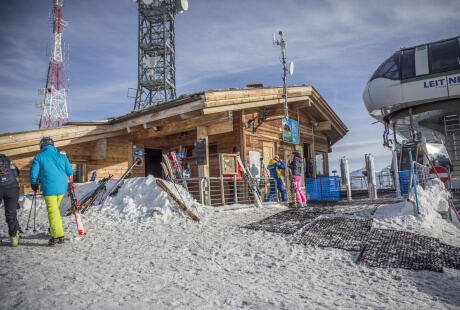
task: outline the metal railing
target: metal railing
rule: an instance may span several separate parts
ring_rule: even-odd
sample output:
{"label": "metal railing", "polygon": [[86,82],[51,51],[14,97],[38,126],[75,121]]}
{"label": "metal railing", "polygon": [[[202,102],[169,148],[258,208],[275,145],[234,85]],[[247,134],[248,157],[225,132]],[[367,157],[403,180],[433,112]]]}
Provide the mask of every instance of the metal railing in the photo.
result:
{"label": "metal railing", "polygon": [[[245,180],[228,179],[227,177],[209,177],[207,178],[191,178],[178,180],[178,185],[183,186],[185,185],[192,197],[202,204],[210,206],[220,206],[227,205],[231,201],[230,196],[230,187],[229,183],[233,183],[233,188],[239,189],[239,195],[237,190],[234,191],[233,204],[255,204],[253,195],[249,189],[249,183]],[[257,182],[261,195],[264,201],[266,200],[270,190],[270,180],[275,180],[272,178],[254,178]],[[276,195],[274,201],[279,201],[278,195]]]}
{"label": "metal railing", "polygon": [[[376,176],[377,182],[377,188],[380,189],[393,189],[395,188],[393,180],[393,176],[390,174],[382,174]],[[350,176],[351,190],[363,190],[368,188],[367,176]],[[340,186],[342,191],[345,187],[345,185],[342,185],[342,180],[343,179],[339,178]]]}

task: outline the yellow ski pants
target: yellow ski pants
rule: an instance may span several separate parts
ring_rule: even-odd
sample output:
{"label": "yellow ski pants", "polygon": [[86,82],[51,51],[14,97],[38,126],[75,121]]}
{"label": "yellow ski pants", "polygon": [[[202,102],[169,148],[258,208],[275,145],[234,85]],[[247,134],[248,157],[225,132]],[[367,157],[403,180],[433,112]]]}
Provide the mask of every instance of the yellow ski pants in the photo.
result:
{"label": "yellow ski pants", "polygon": [[50,234],[55,238],[63,237],[64,235],[59,205],[64,195],[63,194],[59,195],[44,196],[46,204],[48,213],[48,217],[50,229]]}

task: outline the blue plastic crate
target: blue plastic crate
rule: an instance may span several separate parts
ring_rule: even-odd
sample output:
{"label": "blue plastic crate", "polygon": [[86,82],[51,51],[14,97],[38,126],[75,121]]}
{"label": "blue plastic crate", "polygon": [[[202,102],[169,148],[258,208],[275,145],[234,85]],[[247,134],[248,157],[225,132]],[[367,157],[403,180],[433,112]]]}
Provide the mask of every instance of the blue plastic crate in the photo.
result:
{"label": "blue plastic crate", "polygon": [[340,189],[338,176],[332,176],[330,177],[322,177],[320,178],[321,182],[321,192],[322,200],[340,200]]}
{"label": "blue plastic crate", "polygon": [[398,172],[400,187],[401,195],[407,198],[409,187],[410,189],[410,183],[409,185],[410,179],[411,170],[407,170],[406,171],[402,171]]}
{"label": "blue plastic crate", "polygon": [[321,200],[322,197],[321,192],[321,184],[320,179],[316,178],[307,178],[306,180],[305,178],[306,190],[306,197],[308,201],[313,200],[311,201],[317,200]]}
{"label": "blue plastic crate", "polygon": [[329,201],[334,200],[340,200],[340,188],[338,176],[334,176],[330,177],[326,177],[310,178],[305,179],[306,187],[306,192],[307,200],[312,201],[325,200]]}

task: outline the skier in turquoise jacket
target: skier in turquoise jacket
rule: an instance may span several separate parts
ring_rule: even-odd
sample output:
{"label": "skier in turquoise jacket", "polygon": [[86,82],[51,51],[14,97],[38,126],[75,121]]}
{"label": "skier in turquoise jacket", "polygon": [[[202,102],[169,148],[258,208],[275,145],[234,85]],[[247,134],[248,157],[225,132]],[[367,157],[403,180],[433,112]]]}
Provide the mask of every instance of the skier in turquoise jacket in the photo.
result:
{"label": "skier in turquoise jacket", "polygon": [[49,137],[43,137],[40,142],[40,153],[35,156],[33,160],[29,175],[31,186],[34,192],[38,191],[38,178],[40,178],[41,187],[47,207],[51,238],[48,244],[53,245],[57,243],[64,243],[64,234],[59,206],[62,199],[68,188],[68,176],[72,175],[73,171],[68,158],[64,155],[59,153],[55,147],[53,140]]}
{"label": "skier in turquoise jacket", "polygon": [[267,168],[270,173],[270,192],[267,199],[268,202],[273,201],[276,194],[276,188],[280,191],[282,200],[284,203],[287,199],[287,195],[285,187],[281,178],[281,170],[285,170],[286,168],[285,164],[281,160],[278,155],[275,155],[274,159],[271,159]]}

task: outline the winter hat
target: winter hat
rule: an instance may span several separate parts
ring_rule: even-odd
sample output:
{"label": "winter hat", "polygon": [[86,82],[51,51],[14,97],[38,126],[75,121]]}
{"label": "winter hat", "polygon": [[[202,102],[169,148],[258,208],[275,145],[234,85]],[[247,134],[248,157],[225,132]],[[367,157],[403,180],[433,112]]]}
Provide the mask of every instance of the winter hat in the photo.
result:
{"label": "winter hat", "polygon": [[234,146],[232,152],[235,153],[240,152],[240,148],[236,146]]}

